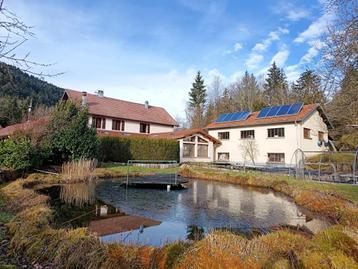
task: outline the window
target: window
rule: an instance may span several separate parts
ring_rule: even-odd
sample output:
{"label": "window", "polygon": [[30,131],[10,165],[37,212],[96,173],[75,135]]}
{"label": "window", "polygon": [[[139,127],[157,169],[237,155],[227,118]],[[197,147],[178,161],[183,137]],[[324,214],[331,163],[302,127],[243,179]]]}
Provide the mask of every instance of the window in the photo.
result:
{"label": "window", "polygon": [[113,118],[112,123],[112,130],[117,130],[124,131],[125,122],[122,120],[114,120]]}
{"label": "window", "polygon": [[198,144],[198,157],[207,158],[208,158],[208,145],[202,144]]}
{"label": "window", "polygon": [[221,140],[229,140],[230,138],[230,133],[228,132],[218,132],[218,138]]}
{"label": "window", "polygon": [[185,143],[183,145],[183,157],[195,157],[195,144]]}
{"label": "window", "polygon": [[285,154],[283,153],[268,153],[268,162],[271,163],[284,163],[285,161]]}
{"label": "window", "polygon": [[219,153],[218,154],[218,160],[221,161],[229,161],[229,153],[227,152],[221,152]]}
{"label": "window", "polygon": [[150,126],[149,124],[141,123],[140,124],[140,133],[150,133]]}
{"label": "window", "polygon": [[311,139],[311,130],[309,128],[305,128],[303,129],[304,135],[304,139]]}
{"label": "window", "polygon": [[268,137],[270,138],[279,137],[283,137],[285,136],[284,132],[284,128],[270,128],[272,129],[268,129]]}
{"label": "window", "polygon": [[318,140],[320,141],[324,141],[324,132],[319,131],[318,134]]}
{"label": "window", "polygon": [[208,158],[208,142],[204,139],[198,136],[197,139],[197,156],[203,158]]}
{"label": "window", "polygon": [[191,142],[195,142],[195,138],[197,137],[193,136],[190,136],[192,137],[186,137],[185,136],[184,141]]}
{"label": "window", "polygon": [[106,127],[106,120],[105,118],[97,117],[92,117],[92,127],[99,129],[105,129]]}
{"label": "window", "polygon": [[241,131],[241,139],[254,139],[255,137],[255,135],[254,130],[244,130],[246,131]]}

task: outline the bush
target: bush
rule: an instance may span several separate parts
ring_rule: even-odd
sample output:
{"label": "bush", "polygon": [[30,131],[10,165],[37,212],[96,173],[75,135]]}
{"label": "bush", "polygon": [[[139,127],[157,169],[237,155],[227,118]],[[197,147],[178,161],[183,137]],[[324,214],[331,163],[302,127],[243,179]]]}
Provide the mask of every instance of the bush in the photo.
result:
{"label": "bush", "polygon": [[56,108],[51,117],[51,119],[48,125],[48,142],[54,155],[54,159],[58,161],[63,161],[83,159],[92,159],[97,157],[98,139],[95,129],[88,126],[88,111],[77,104],[68,101],[66,102],[61,102]]}
{"label": "bush", "polygon": [[177,141],[164,139],[138,138],[139,137],[104,137],[100,138],[99,155],[99,159],[104,162],[126,162],[131,159],[136,160],[179,160],[179,144]]}
{"label": "bush", "polygon": [[20,134],[10,139],[0,142],[0,166],[16,170],[25,170],[31,167],[35,167],[41,164],[42,160],[42,156],[46,155],[46,153],[43,149],[35,147],[31,142],[30,138],[22,134]]}

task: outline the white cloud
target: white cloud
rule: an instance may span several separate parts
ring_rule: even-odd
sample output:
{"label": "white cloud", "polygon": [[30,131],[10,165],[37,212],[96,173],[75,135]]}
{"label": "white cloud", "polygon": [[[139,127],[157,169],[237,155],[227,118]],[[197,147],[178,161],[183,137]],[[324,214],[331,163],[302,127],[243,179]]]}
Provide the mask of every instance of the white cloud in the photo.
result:
{"label": "white cloud", "polygon": [[208,83],[205,84],[210,84],[214,79],[218,77],[223,81],[227,78],[217,69],[216,68],[209,70],[207,73],[207,77]]}
{"label": "white cloud", "polygon": [[243,47],[241,43],[238,42],[234,44],[234,51],[240,51],[238,50],[242,49],[242,47]]}
{"label": "white cloud", "polygon": [[332,21],[335,17],[333,13],[325,13],[325,14],[315,21],[304,31],[299,34],[299,36],[294,39],[294,42],[299,43],[301,43],[315,39],[316,39],[328,31],[328,26]]}
{"label": "white cloud", "polygon": [[301,71],[300,65],[299,64],[295,65],[288,66],[285,68],[286,76],[288,81],[294,81],[298,79],[300,75]]}
{"label": "white cloud", "polygon": [[307,43],[311,46],[310,47],[306,53],[300,60],[300,64],[309,63],[319,54],[320,50],[324,47],[324,43],[322,41],[318,40],[312,40],[314,41],[310,41]]}
{"label": "white cloud", "polygon": [[279,27],[276,31],[271,31],[268,35],[268,37],[261,42],[256,44],[253,49],[253,51],[265,51],[272,43],[272,42],[280,39],[280,35],[289,33],[289,31],[287,28],[283,28]]}
{"label": "white cloud", "polygon": [[302,19],[307,18],[310,16],[310,12],[308,10],[302,9],[291,9],[287,11],[287,13],[286,18],[291,21],[298,21]]}
{"label": "white cloud", "polygon": [[245,63],[246,65],[249,69],[253,69],[257,67],[257,64],[261,62],[262,61],[264,57],[262,55],[255,53],[251,53],[249,57],[246,61]]}
{"label": "white cloud", "polygon": [[285,46],[277,52],[272,58],[270,63],[272,64],[274,61],[279,67],[283,67],[287,59],[289,54],[289,51]]}

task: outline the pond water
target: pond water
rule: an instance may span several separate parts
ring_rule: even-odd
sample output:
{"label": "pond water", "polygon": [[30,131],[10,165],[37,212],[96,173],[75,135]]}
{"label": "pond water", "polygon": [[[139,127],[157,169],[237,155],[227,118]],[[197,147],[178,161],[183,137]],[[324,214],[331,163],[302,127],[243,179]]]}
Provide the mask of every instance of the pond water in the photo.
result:
{"label": "pond water", "polygon": [[73,227],[88,226],[90,231],[97,233],[103,242],[117,242],[132,243],[158,246],[175,240],[200,239],[207,233],[214,229],[227,229],[237,233],[249,235],[258,232],[266,232],[273,228],[281,225],[299,227],[315,233],[327,227],[329,223],[325,220],[296,205],[292,200],[285,196],[269,190],[244,187],[237,185],[201,180],[189,180],[186,190],[172,191],[128,188],[121,186],[122,180],[117,180],[107,180],[94,183],[57,186],[40,190],[40,192],[50,195],[52,198],[50,202],[56,212],[54,225],[61,227],[69,226]]}

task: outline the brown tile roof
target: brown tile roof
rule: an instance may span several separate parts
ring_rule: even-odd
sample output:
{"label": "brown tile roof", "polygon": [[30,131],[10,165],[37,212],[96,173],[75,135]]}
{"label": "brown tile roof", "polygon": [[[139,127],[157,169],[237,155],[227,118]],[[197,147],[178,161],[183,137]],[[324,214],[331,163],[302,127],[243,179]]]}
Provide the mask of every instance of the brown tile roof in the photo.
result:
{"label": "brown tile roof", "polygon": [[41,119],[33,121],[29,121],[8,126],[4,128],[0,129],[0,138],[5,138],[9,137],[18,132],[24,131],[28,131],[33,129],[37,130],[36,129],[40,130],[39,126],[40,127],[42,127],[48,124],[48,119],[46,118],[42,118],[44,119]]}
{"label": "brown tile roof", "polygon": [[[90,114],[130,120],[147,122],[150,123],[155,123],[172,126],[177,126],[177,123],[165,109],[161,107],[151,106],[147,109],[144,104],[135,103],[117,99],[106,97],[100,97],[94,94],[87,93],[87,101]],[[78,91],[70,90],[66,90],[64,95],[65,97],[66,93],[70,100],[80,102],[82,97],[82,92]]]}
{"label": "brown tile roof", "polygon": [[[277,124],[284,123],[298,122],[302,121],[308,117],[313,112],[318,109],[322,116],[324,113],[319,104],[309,104],[303,106],[299,113],[295,115],[275,117],[263,118],[257,118],[259,111],[254,112],[245,120],[238,121],[222,122],[213,122],[207,125],[204,129],[215,129],[235,127],[237,126],[239,127],[259,125]],[[324,119],[327,119],[324,114]],[[330,125],[329,121],[327,124]]]}
{"label": "brown tile roof", "polygon": [[220,140],[219,140],[208,134],[205,130],[198,128],[194,129],[188,129],[178,130],[173,132],[161,133],[155,133],[148,135],[151,137],[155,138],[174,139],[180,139],[186,137],[191,136],[195,134],[200,134],[202,135],[213,142],[217,144],[221,144]]}

